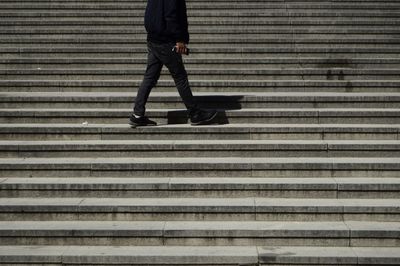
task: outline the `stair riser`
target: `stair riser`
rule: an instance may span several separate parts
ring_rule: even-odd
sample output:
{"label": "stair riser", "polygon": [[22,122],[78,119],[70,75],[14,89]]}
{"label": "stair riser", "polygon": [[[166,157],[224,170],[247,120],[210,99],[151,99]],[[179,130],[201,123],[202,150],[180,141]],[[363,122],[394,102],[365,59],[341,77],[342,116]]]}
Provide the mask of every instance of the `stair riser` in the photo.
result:
{"label": "stair riser", "polygon": [[[374,89],[375,93],[379,87],[379,92],[386,92],[387,89],[400,92],[400,80],[386,81],[379,80],[375,81],[353,80],[355,81],[325,80],[274,80],[244,81],[236,80],[232,81],[228,80],[195,80],[191,79],[190,83],[194,90],[204,88],[211,89],[215,92],[234,90],[232,92],[239,89],[246,91],[252,90],[257,91],[269,91],[272,89],[283,92],[286,90],[293,91],[297,89],[299,93],[313,89],[320,92],[336,92],[335,89],[347,92],[355,92],[361,89],[370,90]],[[50,81],[36,80],[5,80],[0,82],[0,88],[14,89],[13,92],[18,92],[22,88],[33,88],[38,87],[43,89],[47,87],[57,87],[59,91],[67,91],[66,88],[89,88],[94,86],[98,88],[130,88],[130,92],[135,87],[139,87],[142,82],[141,80],[81,80],[77,81],[59,80]],[[161,92],[163,88],[167,88],[176,90],[176,86],[172,80],[159,80],[157,86]],[[122,92],[116,89],[109,92]]]}
{"label": "stair riser", "polygon": [[[213,11],[219,9],[228,10],[230,9],[235,10],[239,9],[244,11],[254,9],[262,9],[266,11],[273,9],[281,10],[282,13],[287,9],[291,11],[291,9],[297,10],[302,9],[316,10],[320,9],[324,10],[328,9],[337,9],[344,10],[360,8],[368,10],[372,10],[376,9],[383,10],[395,10],[400,9],[399,5],[395,4],[387,3],[383,5],[368,3],[358,5],[355,3],[330,3],[326,4],[320,3],[309,3],[305,2],[300,4],[296,3],[275,2],[269,3],[270,2],[263,3],[259,2],[255,3],[244,3],[238,2],[233,5],[226,3],[219,3],[217,2],[212,5],[213,9],[211,9],[210,4],[206,2],[188,2],[187,7],[188,11],[191,12],[191,10],[197,11],[197,10],[205,12],[210,9]],[[56,2],[51,4],[40,2],[35,5],[28,3],[20,3],[16,4],[2,3],[0,7],[6,10],[8,9],[26,11],[47,10],[53,8],[61,11],[74,10],[109,10],[115,11],[120,10],[131,10],[129,11],[142,10],[145,8],[145,2],[135,3],[81,3],[58,3]]]}
{"label": "stair riser", "polygon": [[[195,28],[201,26],[205,27],[210,26],[215,27],[234,26],[288,26],[293,25],[294,27],[299,26],[330,26],[334,25],[338,27],[352,26],[392,26],[400,24],[400,20],[397,18],[388,19],[384,18],[371,18],[371,20],[363,19],[346,19],[337,18],[333,20],[330,18],[315,18],[311,17],[307,19],[301,18],[262,18],[260,19],[255,17],[250,20],[245,18],[240,19],[234,18],[223,18],[219,20],[204,20],[207,18],[201,18],[197,17],[196,19],[189,19],[190,27]],[[56,26],[64,26],[68,25],[73,26],[79,25],[80,26],[113,26],[117,25],[126,27],[129,26],[143,27],[143,19],[133,18],[110,18],[102,20],[97,18],[89,18],[86,20],[78,18],[63,18],[59,19],[51,18],[44,20],[39,20],[41,19],[18,17],[17,19],[3,18],[0,25],[1,26],[36,26],[34,27],[45,26],[49,27]]]}
{"label": "stair riser", "polygon": [[[141,63],[133,64],[126,64],[122,62],[119,64],[106,64],[94,62],[77,63],[54,64],[40,59],[35,62],[27,59],[25,63],[17,58],[17,61],[5,60],[11,63],[0,63],[1,70],[16,71],[16,70],[25,69],[32,71],[37,71],[49,69],[63,70],[82,69],[84,72],[90,70],[91,68],[102,69],[113,71],[124,69],[141,69],[143,75],[146,68],[146,65]],[[213,63],[207,64],[203,63],[189,62],[185,64],[189,75],[189,79],[192,79],[191,71],[194,72],[198,69],[205,69],[218,71],[223,67],[228,71],[237,71],[246,67],[247,71],[254,71],[253,74],[260,70],[281,68],[283,72],[295,68],[300,68],[299,63],[294,62],[290,63],[276,63],[266,61],[266,64],[232,64],[229,62]],[[300,66],[306,68],[318,68],[326,73],[326,75],[321,75],[321,78],[326,79],[329,70],[336,68],[357,67],[365,71],[371,71],[371,69],[381,69],[380,73],[389,73],[398,67],[400,67],[400,64],[383,64],[370,62],[372,64],[348,64],[347,66],[339,64],[306,64]],[[331,74],[330,77],[339,79],[339,74]],[[171,76],[167,75],[167,72],[164,72],[167,79],[171,79]],[[265,75],[263,80],[271,78],[269,75]],[[345,77],[351,75],[346,73]],[[140,79],[143,79],[142,75],[140,75]],[[167,71],[166,67],[163,71]],[[386,68],[388,72],[384,72]],[[298,73],[302,73],[300,69]]]}
{"label": "stair riser", "polygon": [[[293,33],[292,30],[274,29],[270,29],[269,31],[245,30],[242,32],[223,30],[212,32],[205,31],[201,32],[193,32],[193,38],[203,40],[213,38],[223,38],[228,40],[233,38],[237,38],[241,36],[245,36],[251,39],[258,38],[277,38],[281,39],[290,35],[291,39],[304,38],[312,38],[316,39],[329,38],[341,38],[345,35],[350,38],[364,36],[370,38],[376,37],[381,39],[397,37],[400,33],[400,30],[391,29],[387,29],[380,31],[379,29],[368,31],[368,26],[363,29],[352,30],[346,29],[331,31],[324,29],[311,31],[303,30],[298,30]],[[44,38],[48,39],[61,38],[69,38],[86,39],[89,37],[102,37],[107,43],[114,39],[129,38],[134,38],[136,37],[142,39],[147,37],[143,32],[138,30],[137,32],[129,30],[123,31],[124,30],[117,31],[111,29],[109,30],[94,30],[80,31],[66,30],[62,31],[58,30],[44,31],[46,30],[26,31],[2,30],[0,33],[5,38],[9,39],[10,38],[25,40],[31,38]],[[398,26],[394,26],[394,28],[398,28]]]}
{"label": "stair riser", "polygon": [[[318,102],[314,103],[310,102],[262,102],[258,103],[256,102],[226,103],[206,103],[202,102],[198,105],[203,108],[224,108],[228,109],[249,108],[397,108],[400,103],[396,102],[336,102]],[[134,96],[131,101],[129,102],[120,102],[116,101],[111,103],[99,102],[94,101],[90,102],[81,101],[79,102],[52,102],[48,101],[42,102],[0,102],[0,108],[77,108],[132,108]],[[182,102],[153,102],[149,101],[146,105],[146,108],[153,109],[183,109],[185,108]],[[132,96],[136,93],[133,91]]]}
{"label": "stair riser", "polygon": [[[375,67],[375,69],[383,65],[393,66],[400,65],[400,59],[388,56],[384,57],[372,54],[370,54],[366,57],[355,56],[351,58],[342,56],[338,56],[334,58],[330,58],[325,55],[320,57],[314,56],[310,58],[293,55],[286,57],[276,57],[272,54],[265,57],[252,58],[242,57],[217,58],[201,57],[194,58],[195,54],[188,57],[184,57],[185,64],[191,68],[204,68],[208,66],[218,65],[228,67],[228,69],[246,66],[247,68],[256,66],[259,69],[264,69],[268,66],[272,66],[287,65],[292,67],[331,68],[347,68],[364,69],[367,67]],[[146,55],[142,55],[136,59],[128,58],[87,58],[83,57],[77,58],[55,57],[57,58],[22,58],[6,59],[2,60],[2,64],[9,66],[15,65],[24,66],[31,64],[34,65],[53,66],[55,65],[75,67],[75,65],[80,66],[91,66],[92,68],[100,66],[121,66],[125,69],[134,69],[143,68],[147,63]]]}
{"label": "stair riser", "polygon": [[400,150],[377,151],[371,150],[365,151],[361,150],[335,151],[328,151],[324,150],[320,151],[296,150],[281,151],[271,150],[265,150],[251,151],[236,149],[221,151],[211,150],[195,150],[191,151],[177,150],[163,151],[165,150],[154,150],[150,151],[137,149],[136,151],[130,151],[128,149],[112,151],[106,150],[90,151],[71,148],[71,150],[61,151],[47,150],[43,151],[23,152],[25,151],[16,152],[0,150],[0,158],[18,158],[37,157],[41,158],[52,157],[56,158],[61,157],[99,157],[110,157],[114,158],[121,157],[175,157],[227,157],[231,156],[236,157],[400,157]]}
{"label": "stair riser", "polygon": [[[303,36],[298,36],[294,40],[292,34],[281,34],[280,37],[276,36],[268,36],[257,38],[246,38],[239,36],[228,36],[224,38],[217,37],[212,39],[192,37],[190,47],[203,45],[210,47],[211,44],[216,45],[220,44],[243,45],[258,44],[263,47],[267,44],[284,44],[288,45],[301,44],[322,44],[326,45],[331,44],[358,44],[362,45],[383,44],[399,44],[399,38],[394,37],[380,38],[376,38],[363,35],[356,36],[344,35],[340,38],[329,37],[329,35],[323,36],[319,38],[307,38],[307,35]],[[20,47],[22,48],[35,47],[42,44],[42,47],[57,45],[65,47],[73,47],[85,45],[89,45],[93,47],[107,47],[114,46],[131,48],[137,46],[141,47],[146,44],[146,36],[129,37],[101,36],[93,35],[85,38],[65,37],[54,38],[56,37],[38,38],[31,36],[24,37],[22,36],[11,36],[0,39],[0,43],[2,47]]]}
{"label": "stair riser", "polygon": [[[353,86],[345,87],[291,87],[293,86],[286,87],[282,86],[282,87],[271,86],[265,87],[229,87],[231,86],[223,87],[206,87],[192,86],[192,91],[195,93],[214,93],[217,91],[222,93],[229,92],[245,93],[258,92],[336,92],[373,93],[377,92],[377,87],[351,87]],[[55,87],[49,86],[36,86],[30,87],[20,86],[16,87],[10,86],[0,86],[0,92],[131,92],[134,97],[135,91],[138,85],[132,83],[132,86],[115,87],[87,86],[83,87],[75,86],[74,87],[62,86]],[[378,87],[380,92],[385,93],[400,93],[400,88],[390,87]],[[176,88],[170,87],[157,86],[157,90],[161,92],[176,92]]]}
{"label": "stair riser", "polygon": [[[395,132],[389,133],[366,133],[354,132],[332,133],[301,133],[297,132],[277,133],[245,133],[241,132],[235,133],[195,133],[179,133],[179,139],[183,140],[202,139],[214,139],[227,140],[225,139],[242,140],[256,139],[263,140],[280,140],[284,139],[291,140],[301,139],[306,140],[400,140],[400,133]],[[0,139],[5,140],[79,140],[161,140],[169,140],[175,136],[173,132],[161,133],[143,134],[143,133],[132,131],[124,133],[103,133],[77,132],[53,131],[53,132],[46,130],[33,133],[29,132],[21,133],[11,131],[10,133],[3,133],[0,135]]]}
{"label": "stair riser", "polygon": [[[119,198],[132,198],[136,197],[147,198],[187,198],[191,197],[206,198],[232,198],[255,197],[278,198],[340,198],[393,199],[400,198],[400,191],[370,191],[368,190],[360,191],[300,190],[287,190],[283,189],[272,191],[274,190],[222,190],[208,191],[202,190],[170,191],[148,190],[88,190],[78,190],[70,189],[66,190],[50,189],[49,190],[43,189],[38,190],[32,189],[29,190],[19,189],[8,190],[3,188],[0,192],[0,197],[8,197],[12,198],[17,197],[63,197],[67,198],[70,197]],[[365,216],[373,220],[386,221],[394,220],[389,214],[375,215],[372,219],[370,213]],[[13,219],[22,221],[25,214],[8,214],[3,217],[0,220],[8,220]],[[283,219],[290,216],[281,214],[275,218]],[[357,219],[347,214],[347,220],[352,220]],[[367,219],[360,214],[358,214],[359,219]],[[293,215],[292,219],[298,219],[300,216]],[[37,217],[46,220],[42,214]],[[29,219],[34,219],[31,214]],[[58,215],[59,219],[65,220]],[[56,219],[54,216],[51,220]]]}
{"label": "stair riser", "polygon": [[[190,59],[218,58],[223,59],[239,58],[252,59],[256,59],[266,57],[265,62],[272,58],[287,57],[295,57],[296,61],[292,63],[299,63],[299,57],[318,57],[323,58],[329,53],[339,57],[350,57],[387,58],[391,57],[397,59],[400,52],[400,49],[396,47],[389,47],[357,48],[336,47],[318,48],[273,48],[268,49],[258,48],[247,48],[243,49],[237,48],[230,49],[226,48],[204,49],[193,50]],[[95,54],[95,47],[92,52],[72,53],[52,53],[48,54],[42,53],[33,53],[25,54],[21,53],[5,54],[1,58],[6,62],[11,60],[29,63],[28,59],[37,60],[43,60],[43,64],[47,59],[62,58],[61,61],[66,58],[70,60],[84,58],[89,60],[93,60],[101,58],[109,58],[115,60],[121,59],[121,63],[127,59],[143,57],[148,53],[145,51],[139,51],[136,53],[107,53]]]}
{"label": "stair riser", "polygon": [[[350,51],[355,54],[363,52],[392,51],[398,51],[399,40],[395,39],[390,42],[381,42],[377,40],[373,42],[367,38],[365,44],[362,40],[354,40],[350,39],[343,42],[335,42],[333,39],[331,43],[325,40],[303,43],[295,43],[288,39],[281,38],[281,41],[269,41],[268,39],[261,42],[251,42],[238,40],[231,42],[227,40],[218,39],[216,43],[208,43],[204,40],[190,45],[192,53],[197,54],[202,52],[207,53],[218,51],[225,52],[229,54],[234,53],[255,52],[303,52],[308,51],[312,52],[322,51],[333,52],[344,51],[342,52]],[[146,42],[128,43],[118,43],[113,40],[109,40],[109,43],[87,44],[74,45],[74,42],[68,45],[53,43],[47,43],[41,44],[36,43],[15,45],[11,43],[2,43],[3,53],[8,54],[24,54],[22,55],[38,54],[67,53],[65,54],[94,53],[100,56],[107,52],[116,56],[123,53],[127,54],[142,53],[147,53]]]}
{"label": "stair riser", "polygon": [[[190,47],[193,55],[208,52],[222,50],[230,54],[236,51],[237,54],[245,50],[249,56],[253,52],[265,51],[269,53],[276,52],[298,52],[302,53],[309,52],[327,51],[336,52],[341,51],[346,52],[346,50],[351,51],[353,55],[358,53],[371,51],[377,53],[379,48],[381,52],[390,51],[396,51],[400,42],[398,39],[380,41],[380,40],[365,39],[331,40],[305,40],[301,42],[293,43],[291,39],[282,38],[279,40],[272,40],[266,39],[257,41],[236,39],[231,40],[217,39],[213,44],[206,40],[200,40],[191,44]],[[63,53],[68,55],[72,53],[90,53],[99,55],[100,59],[106,53],[111,53],[117,56],[122,53],[144,53],[148,52],[144,48],[146,45],[146,41],[135,41],[127,39],[113,40],[104,40],[94,43],[95,41],[88,39],[82,39],[78,44],[76,40],[70,42],[65,38],[63,39],[43,41],[39,38],[29,41],[27,39],[3,40],[0,43],[0,48],[8,55],[16,55],[23,54],[28,56],[32,53],[50,55],[54,53]]]}
{"label": "stair riser", "polygon": [[0,221],[73,221],[71,220],[80,221],[368,221],[391,222],[400,222],[400,215],[392,214],[329,214],[324,213],[316,214],[311,213],[309,214],[282,213],[262,214],[230,213],[221,213],[217,214],[207,213],[173,213],[169,214],[161,213],[67,213],[63,212],[39,213],[0,213]]}
{"label": "stair riser", "polygon": [[[239,45],[233,44],[228,48],[223,44],[219,47],[208,48],[206,47],[197,47],[192,49],[191,59],[202,58],[212,55],[218,55],[218,58],[226,58],[231,59],[232,57],[249,59],[253,58],[257,59],[265,57],[273,58],[286,57],[297,57],[301,56],[316,57],[323,57],[327,54],[333,54],[339,57],[356,58],[354,57],[387,58],[393,53],[393,58],[399,58],[398,54],[400,50],[397,44],[392,44],[386,45],[382,44],[360,47],[354,47],[354,45],[345,45],[341,44],[336,46],[330,45],[325,46],[319,45],[304,47],[288,45],[290,47],[284,47],[286,44],[282,44],[283,47],[278,47],[274,44],[256,45],[251,44],[246,47],[234,47]],[[54,48],[52,52],[51,49],[30,51],[22,49],[11,49],[5,48],[1,58],[6,60],[15,59],[36,59],[59,58],[79,59],[83,57],[88,59],[101,58],[112,58],[119,59],[139,58],[146,55],[147,51],[141,48],[135,49],[122,49],[118,48],[114,49],[103,49],[94,47],[86,49],[67,49]]]}
{"label": "stair riser", "polygon": [[[209,39],[216,38],[220,43],[222,38],[226,43],[230,40],[235,40],[246,37],[251,40],[256,38],[265,39],[272,39],[285,40],[285,44],[291,41],[294,44],[296,39],[312,39],[317,40],[317,43],[321,43],[320,39],[342,39],[365,38],[370,39],[374,38],[383,40],[397,38],[399,31],[393,30],[387,30],[383,32],[378,30],[368,32],[365,30],[351,31],[347,30],[327,32],[326,30],[320,30],[315,32],[303,31],[292,32],[287,30],[278,29],[266,32],[254,31],[250,31],[243,33],[228,32],[225,30],[221,32],[193,32],[191,36],[197,41],[210,43]],[[109,43],[110,41],[117,43],[121,38],[128,39],[138,38],[141,43],[146,44],[143,40],[147,37],[143,31],[134,32],[130,31],[124,32],[115,32],[115,30],[111,30],[107,31],[103,30],[93,31],[67,31],[61,32],[56,30],[51,32],[42,32],[38,31],[34,32],[29,32],[23,31],[17,32],[10,30],[6,32],[1,32],[5,40],[14,39],[25,41],[30,38],[35,39],[45,39],[49,40],[58,39],[67,39],[74,38],[77,40],[81,39],[85,40],[89,38],[102,38],[104,42]]]}
{"label": "stair riser", "polygon": [[[378,9],[364,8],[360,5],[348,9],[330,8],[330,11],[325,8],[323,9],[307,9],[298,7],[286,11],[284,8],[266,9],[255,14],[259,17],[271,18],[275,17],[289,17],[293,18],[300,17],[333,17],[331,18],[356,17],[363,18],[367,17],[396,18],[400,17],[400,13],[398,9],[391,7],[385,10],[378,10],[382,8],[382,4]],[[0,13],[0,17],[79,17],[108,17],[141,18],[144,14],[144,8],[142,8],[135,10],[89,9],[83,10],[71,9],[67,10],[57,9],[52,12],[48,7],[47,9],[23,10],[14,10],[4,11]],[[210,19],[224,17],[237,17],[237,18],[254,16],[256,9],[217,9],[213,10],[212,8],[208,10],[204,10],[188,9],[188,17],[192,18],[201,17]],[[361,8],[364,12],[358,12]]]}
{"label": "stair riser", "polygon": [[54,236],[50,237],[41,237],[1,237],[2,245],[103,245],[126,246],[160,246],[164,245],[171,246],[246,246],[254,245],[263,246],[339,246],[347,247],[349,246],[358,247],[366,246],[375,247],[399,247],[398,239],[376,239],[372,238],[358,239],[338,238],[279,238],[247,238],[243,237],[237,238],[177,238],[147,237],[58,237]]}
{"label": "stair riser", "polygon": [[[400,117],[379,116],[375,117],[327,117],[309,116],[311,117],[295,116],[277,117],[264,115],[256,117],[250,116],[234,117],[221,113],[215,120],[215,124],[258,123],[287,124],[370,124],[400,124]],[[129,115],[128,113],[125,117],[118,116],[111,116],[103,117],[99,114],[97,117],[80,115],[80,117],[63,117],[59,116],[51,117],[41,117],[29,115],[26,117],[22,116],[14,117],[4,116],[0,117],[0,123],[65,123],[80,124],[87,122],[90,124],[127,124]],[[188,124],[188,119],[182,116],[171,115],[170,117],[158,117],[148,114],[159,124]]]}
{"label": "stair riser", "polygon": [[0,173],[0,177],[68,177],[72,176],[77,177],[157,177],[291,177],[344,177],[342,176],[351,177],[400,177],[400,171],[390,170],[327,170],[312,170],[298,169],[272,170],[232,170],[226,169],[222,171],[214,170],[168,170],[164,169],[152,170],[137,170],[133,171],[116,169],[107,171],[105,170],[101,171],[69,169],[41,170],[16,170],[4,170]]}
{"label": "stair riser", "polygon": [[[299,24],[297,25],[286,24],[258,25],[210,25],[213,31],[208,30],[206,25],[191,25],[190,30],[193,34],[204,33],[208,33],[212,34],[214,32],[223,33],[245,34],[254,33],[268,33],[275,32],[279,34],[278,30],[282,30],[282,33],[292,34],[293,33],[317,33],[328,34],[347,31],[354,34],[359,31],[362,33],[369,33],[382,34],[386,32],[399,32],[395,29],[400,25],[393,24],[385,25],[348,25],[344,24],[340,25],[335,24],[323,25],[318,24],[308,25]],[[32,25],[28,28],[23,25],[8,25],[4,26],[0,25],[0,33],[8,34],[17,33],[15,34],[27,33],[31,33],[35,34],[39,33],[46,34],[50,33],[55,34],[66,33],[70,32],[73,33],[98,33],[96,32],[107,34],[129,33],[139,34],[142,38],[145,32],[143,24],[129,25],[72,25],[53,25]],[[364,31],[370,27],[370,32],[366,32]],[[114,33],[110,31],[115,29]],[[381,28],[381,32],[377,30]],[[235,26],[236,31],[233,30]]]}
{"label": "stair riser", "polygon": [[[251,81],[256,80],[299,80],[303,79],[308,80],[337,80],[341,81],[346,80],[350,81],[353,80],[377,80],[381,79],[390,80],[398,80],[400,73],[397,75],[340,75],[277,75],[238,75],[198,75],[189,73],[189,78],[199,80],[247,80]],[[9,80],[24,80],[22,79],[31,80],[78,80],[123,80],[142,79],[144,75],[128,75],[124,74],[118,75],[0,75],[0,79]],[[160,79],[170,79],[170,75],[162,75]]]}

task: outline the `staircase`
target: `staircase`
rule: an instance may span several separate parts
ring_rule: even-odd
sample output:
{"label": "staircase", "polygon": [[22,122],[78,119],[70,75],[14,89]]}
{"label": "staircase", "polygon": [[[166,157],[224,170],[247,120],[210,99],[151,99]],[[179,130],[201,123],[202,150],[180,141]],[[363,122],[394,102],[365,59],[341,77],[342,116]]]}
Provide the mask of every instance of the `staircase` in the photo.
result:
{"label": "staircase", "polygon": [[143,25],[145,0],[1,0],[0,9],[0,265],[201,265],[205,266],[262,265],[344,265],[400,265],[400,1],[393,0],[187,0],[191,37],[191,55],[184,58],[193,92],[203,108],[218,108],[220,112],[215,125],[194,127],[188,124],[186,113],[171,78],[165,69],[149,100],[147,114],[158,122],[160,126],[131,129],[127,124],[136,91],[144,74],[146,59],[146,37]]}

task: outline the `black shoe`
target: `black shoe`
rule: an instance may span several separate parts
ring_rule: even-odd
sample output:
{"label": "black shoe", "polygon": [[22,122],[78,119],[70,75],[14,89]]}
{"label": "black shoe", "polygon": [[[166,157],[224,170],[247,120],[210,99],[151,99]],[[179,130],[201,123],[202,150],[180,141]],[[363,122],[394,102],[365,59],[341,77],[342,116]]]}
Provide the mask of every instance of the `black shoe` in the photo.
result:
{"label": "black shoe", "polygon": [[132,127],[143,126],[154,126],[158,124],[156,122],[149,119],[148,117],[144,116],[137,118],[132,114],[130,117],[129,122],[129,123]]}
{"label": "black shoe", "polygon": [[208,110],[210,111],[203,110],[199,110],[190,116],[191,125],[203,125],[211,123],[213,119],[217,116],[218,112],[214,110]]}

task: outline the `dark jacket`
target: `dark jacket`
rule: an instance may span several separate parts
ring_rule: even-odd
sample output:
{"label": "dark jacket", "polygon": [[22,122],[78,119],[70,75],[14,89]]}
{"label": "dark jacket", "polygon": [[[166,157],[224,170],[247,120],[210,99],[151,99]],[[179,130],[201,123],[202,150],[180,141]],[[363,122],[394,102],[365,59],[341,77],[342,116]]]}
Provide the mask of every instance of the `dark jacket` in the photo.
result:
{"label": "dark jacket", "polygon": [[189,43],[189,37],[186,5],[185,0],[148,0],[145,15],[145,25],[148,35],[147,40],[157,43],[166,43],[170,42],[174,43],[179,42]]}

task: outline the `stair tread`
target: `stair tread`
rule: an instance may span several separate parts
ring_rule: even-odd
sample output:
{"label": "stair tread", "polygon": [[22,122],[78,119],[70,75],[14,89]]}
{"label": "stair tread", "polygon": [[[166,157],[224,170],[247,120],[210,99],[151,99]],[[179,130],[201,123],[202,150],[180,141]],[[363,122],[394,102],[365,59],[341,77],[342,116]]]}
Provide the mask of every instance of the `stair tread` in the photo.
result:
{"label": "stair tread", "polygon": [[326,222],[272,221],[160,221],[0,221],[0,233],[7,235],[30,235],[39,236],[39,231],[45,235],[52,236],[56,232],[65,233],[69,235],[72,233],[76,236],[80,234],[87,235],[87,234],[102,235],[102,232],[119,232],[143,235],[146,231],[148,236],[159,236],[170,237],[177,236],[210,237],[214,235],[228,236],[230,232],[243,237],[247,236],[254,237],[263,235],[270,236],[282,237],[293,235],[306,237],[311,236],[317,237],[326,235],[340,237],[375,237],[379,238],[392,237],[398,237],[400,234],[400,222],[382,222],[350,221]]}
{"label": "stair tread", "polygon": [[361,213],[365,214],[389,212],[392,214],[400,214],[400,199],[327,199],[315,198],[311,199],[303,198],[207,198],[67,198],[0,198],[1,210],[9,212],[73,212],[157,212],[165,213],[174,212],[184,213],[189,212],[223,213],[227,212],[242,213],[268,213],[272,212],[283,213]]}
{"label": "stair tread", "polygon": [[185,186],[193,188],[221,189],[225,187],[229,189],[236,187],[242,189],[275,188],[274,186],[286,185],[291,186],[308,187],[317,186],[334,189],[356,189],[357,186],[379,186],[387,190],[396,189],[400,182],[400,178],[375,178],[361,177],[353,178],[349,177],[339,178],[311,178],[303,177],[285,178],[281,177],[273,178],[259,178],[237,177],[231,178],[227,177],[201,178],[186,177],[182,178],[174,177],[170,178],[164,177],[155,178],[135,177],[128,178],[108,177],[100,177],[96,178],[88,177],[69,177],[65,178],[47,177],[29,178],[0,178],[0,182],[1,186],[8,185],[18,185],[22,188],[26,187],[45,186],[49,185],[56,186],[56,185],[63,186],[76,185],[75,189],[80,189],[80,186],[91,187],[98,187],[110,185],[114,185],[117,187],[121,185],[126,186],[126,188],[137,188],[155,185],[160,189],[178,189]]}
{"label": "stair tread", "polygon": [[0,258],[2,262],[21,262],[32,261],[60,263],[72,263],[89,262],[101,265],[116,259],[121,262],[130,263],[162,263],[167,264],[191,262],[191,264],[196,264],[210,263],[216,265],[221,264],[238,263],[257,264],[261,262],[294,263],[313,264],[319,262],[339,265],[380,263],[385,262],[395,265],[400,263],[400,248],[392,247],[345,247],[285,246],[212,246],[99,246],[30,246],[22,245],[20,246],[0,246]]}
{"label": "stair tread", "polygon": [[389,150],[396,151],[400,149],[400,140],[239,140],[145,140],[99,140],[39,141],[0,141],[0,151],[61,151],[82,150],[93,151],[100,150],[105,151],[110,150],[122,150],[127,151],[132,149],[157,150],[215,150],[238,149],[243,151],[250,150],[292,150],[302,149],[307,150],[370,150],[378,151],[379,150]]}
{"label": "stair tread", "polygon": [[359,165],[361,167],[367,165],[381,164],[395,169],[400,166],[400,158],[394,157],[385,158],[377,157],[298,157],[300,158],[288,157],[254,158],[232,157],[205,158],[191,157],[147,158],[134,158],[130,157],[110,158],[72,158],[68,157],[66,158],[0,158],[0,166],[7,167],[18,166],[22,168],[27,168],[35,166],[50,166],[54,168],[58,165],[64,165],[68,166],[78,165],[83,166],[87,165],[90,167],[100,169],[109,164],[115,164],[128,167],[136,164],[144,167],[154,164],[160,166],[164,166],[169,168],[191,166],[225,166],[232,166],[236,165],[242,169],[250,169],[254,167],[265,165],[277,166],[282,165],[294,165],[311,164],[322,167],[332,167],[341,165],[342,167]]}
{"label": "stair tread", "polygon": [[[154,127],[139,127],[135,129],[141,132],[155,132],[163,130],[178,130],[204,132],[210,131],[233,130],[244,130],[247,132],[256,132],[260,130],[265,130],[276,131],[288,129],[299,130],[307,130],[321,132],[355,130],[363,131],[374,130],[384,132],[398,132],[400,128],[400,124],[327,124],[280,124],[268,123],[264,124],[260,123],[243,123],[239,124],[230,124],[194,127],[189,124],[179,124],[161,125]],[[0,131],[9,131],[10,129],[19,130],[27,129],[32,130],[36,129],[38,130],[42,129],[48,131],[62,129],[78,129],[90,131],[96,131],[100,132],[103,130],[126,131],[127,130],[132,131],[131,127],[127,124],[101,124],[93,123],[85,125],[74,123],[36,123],[32,124],[28,123],[5,123],[7,124],[2,123],[0,126]]]}
{"label": "stair tread", "polygon": [[[265,98],[270,97],[283,97],[292,100],[292,98],[303,98],[318,99],[319,97],[324,98],[334,99],[335,97],[340,98],[348,98],[369,97],[369,99],[380,98],[384,98],[386,102],[393,99],[397,100],[400,96],[400,92],[378,92],[374,93],[368,92],[359,92],[355,93],[347,92],[247,92],[243,93],[233,92],[226,92],[222,93],[216,92],[196,92],[193,96],[207,96],[214,97],[212,96],[222,97],[226,96],[242,98],[250,98],[265,97]],[[48,92],[42,91],[44,92],[31,92],[28,94],[25,92],[0,92],[1,100],[4,101],[11,97],[34,99],[37,97],[42,97],[47,98],[52,97],[56,98],[61,97],[104,98],[109,97],[132,97],[134,96],[132,92]],[[151,93],[150,98],[166,98],[168,97],[181,98],[177,92],[155,92],[157,91]]]}

